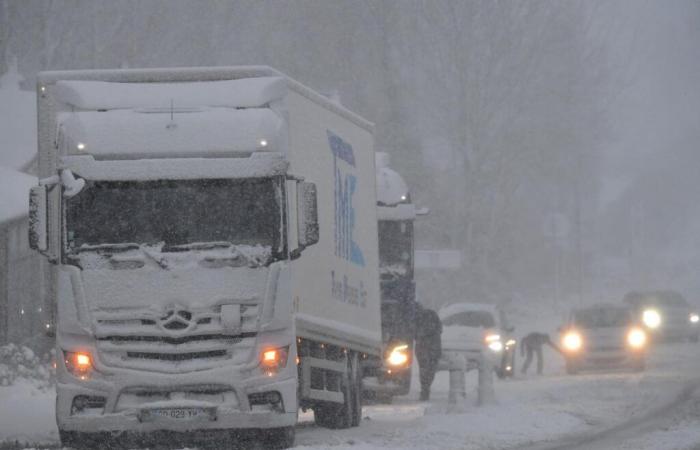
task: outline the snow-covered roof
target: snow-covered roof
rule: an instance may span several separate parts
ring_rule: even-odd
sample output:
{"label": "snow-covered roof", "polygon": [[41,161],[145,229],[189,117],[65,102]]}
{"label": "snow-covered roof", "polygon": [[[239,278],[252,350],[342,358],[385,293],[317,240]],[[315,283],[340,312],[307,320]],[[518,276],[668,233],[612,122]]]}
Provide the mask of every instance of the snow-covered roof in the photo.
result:
{"label": "snow-covered roof", "polygon": [[249,153],[258,150],[282,150],[284,125],[280,116],[269,108],[239,109],[216,107],[174,112],[172,116],[169,110],[115,110],[104,112],[88,111],[71,113],[65,112],[59,115],[58,144],[70,154],[90,154],[96,157],[131,158],[157,157],[164,154],[168,157],[201,155],[205,156],[228,155],[242,152]]}
{"label": "snow-covered roof", "polygon": [[0,223],[5,222],[26,216],[28,216],[29,189],[38,183],[36,178],[18,171],[0,166]]}
{"label": "snow-covered roof", "polygon": [[37,144],[37,129],[36,96],[34,92],[24,91],[19,88],[22,78],[17,69],[16,62],[9,65],[8,71],[0,77],[0,165],[17,169],[24,167],[36,154]]}
{"label": "snow-covered roof", "polygon": [[438,313],[441,320],[452,315],[463,312],[479,311],[488,312],[497,317],[497,309],[496,305],[483,303],[472,303],[465,302],[461,303],[455,303],[441,308]]}
{"label": "snow-covered roof", "polygon": [[183,108],[210,106],[214,107],[253,108],[262,107],[285,96],[287,91],[286,82],[282,77],[259,77],[231,80],[178,83],[124,83],[116,82],[63,80],[56,83],[56,95],[57,99],[78,109],[88,110],[135,109],[142,108],[169,108],[172,102],[174,107]]}
{"label": "snow-covered roof", "polygon": [[376,174],[377,198],[378,204],[389,205],[394,205],[405,202],[407,200],[409,193],[408,187],[402,177],[395,171],[388,167],[390,163],[390,159],[388,154],[384,152],[378,152],[375,154]]}
{"label": "snow-covered roof", "polygon": [[285,174],[289,163],[278,153],[264,153],[245,158],[185,158],[163,159],[116,160],[95,160],[91,155],[63,157],[61,168],[69,169],[77,175],[90,180],[118,181],[123,180],[154,180],[167,179],[171,180],[188,179],[203,179],[244,178],[267,177]]}

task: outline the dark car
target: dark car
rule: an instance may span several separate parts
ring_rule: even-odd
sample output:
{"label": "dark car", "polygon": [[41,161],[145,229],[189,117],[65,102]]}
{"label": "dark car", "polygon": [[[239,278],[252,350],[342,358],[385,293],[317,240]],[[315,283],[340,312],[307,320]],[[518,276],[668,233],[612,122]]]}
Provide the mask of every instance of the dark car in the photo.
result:
{"label": "dark car", "polygon": [[698,342],[700,335],[700,318],[697,312],[680,293],[673,291],[654,291],[652,292],[631,292],[625,296],[623,302],[632,308],[639,319],[644,325],[649,334],[656,340],[689,340],[693,342]]}

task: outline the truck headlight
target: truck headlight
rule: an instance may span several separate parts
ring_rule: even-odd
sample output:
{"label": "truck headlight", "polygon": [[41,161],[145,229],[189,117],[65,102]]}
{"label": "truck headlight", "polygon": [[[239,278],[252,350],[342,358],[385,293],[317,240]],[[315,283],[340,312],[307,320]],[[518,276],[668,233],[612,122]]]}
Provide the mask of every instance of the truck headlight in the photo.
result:
{"label": "truck headlight", "polygon": [[645,346],[647,337],[646,338],[646,333],[642,330],[638,328],[634,328],[629,331],[627,338],[627,342],[630,347],[637,349],[643,348]]}
{"label": "truck headlight", "polygon": [[262,351],[260,359],[260,366],[263,372],[268,376],[272,376],[278,372],[281,368],[285,368],[287,364],[289,346],[277,348],[267,349]]}
{"label": "truck headlight", "polygon": [[655,329],[659,327],[661,323],[661,317],[658,311],[654,309],[647,309],[643,311],[642,318],[643,323],[650,329]]}
{"label": "truck headlight", "polygon": [[700,320],[700,316],[696,313],[691,313],[689,316],[689,321],[694,324],[697,324]]}
{"label": "truck headlight", "polygon": [[399,367],[406,366],[410,360],[409,353],[409,348],[407,344],[401,344],[392,348],[388,355],[386,359],[387,365],[394,367]]}
{"label": "truck headlight", "polygon": [[88,379],[93,370],[92,357],[90,353],[86,352],[72,352],[64,351],[64,360],[66,369],[74,376],[82,380]]}
{"label": "truck headlight", "polygon": [[566,350],[574,352],[580,350],[583,343],[583,339],[579,333],[574,331],[570,331],[563,336],[562,342],[563,346]]}
{"label": "truck headlight", "polygon": [[490,334],[485,337],[485,341],[489,349],[495,352],[499,352],[503,350],[503,344],[501,341],[500,335],[496,334]]}

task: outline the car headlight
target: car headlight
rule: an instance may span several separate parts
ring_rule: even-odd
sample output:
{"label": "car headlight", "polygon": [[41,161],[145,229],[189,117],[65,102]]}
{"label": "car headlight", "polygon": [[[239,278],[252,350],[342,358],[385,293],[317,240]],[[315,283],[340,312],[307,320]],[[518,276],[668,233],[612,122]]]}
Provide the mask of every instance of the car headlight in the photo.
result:
{"label": "car headlight", "polygon": [[637,349],[643,348],[646,344],[647,338],[646,333],[642,330],[638,328],[632,328],[627,335],[627,342],[630,347]]}
{"label": "car headlight", "polygon": [[386,360],[388,365],[394,367],[399,367],[406,366],[410,360],[409,353],[409,348],[407,344],[401,344],[392,348]]}
{"label": "car headlight", "polygon": [[562,342],[563,346],[566,350],[574,352],[579,350],[582,346],[583,342],[582,336],[578,332],[570,331],[563,336]]}
{"label": "car headlight", "polygon": [[647,309],[643,311],[642,318],[643,323],[650,329],[655,329],[659,327],[661,323],[661,317],[658,311],[654,309]]}
{"label": "car headlight", "polygon": [[495,352],[499,352],[503,350],[503,345],[500,335],[496,334],[490,334],[485,337],[485,341],[489,349]]}
{"label": "car headlight", "polygon": [[689,316],[689,321],[694,324],[697,324],[699,321],[700,323],[700,316],[696,313],[691,313]]}

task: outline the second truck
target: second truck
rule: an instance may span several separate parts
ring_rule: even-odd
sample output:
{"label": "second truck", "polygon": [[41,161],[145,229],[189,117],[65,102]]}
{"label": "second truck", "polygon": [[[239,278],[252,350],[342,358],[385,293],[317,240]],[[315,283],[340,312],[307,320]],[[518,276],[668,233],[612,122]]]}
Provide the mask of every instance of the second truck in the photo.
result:
{"label": "second truck", "polygon": [[414,222],[418,214],[426,213],[416,209],[407,186],[401,175],[390,167],[389,155],[378,151],[376,158],[377,206],[381,305],[381,318],[384,353],[381,359],[371,359],[365,362],[365,396],[382,403],[390,403],[393,396],[409,394],[413,359],[413,352],[419,306],[416,300],[414,274]]}

